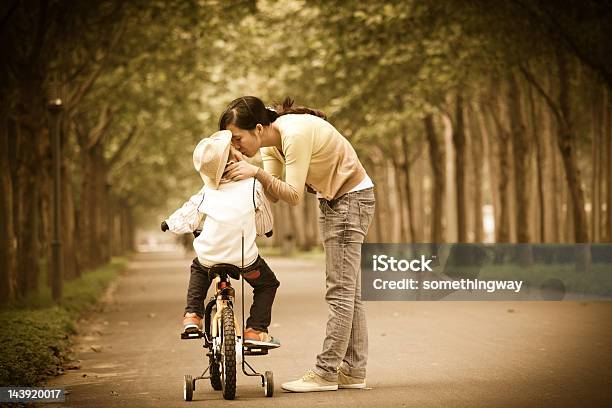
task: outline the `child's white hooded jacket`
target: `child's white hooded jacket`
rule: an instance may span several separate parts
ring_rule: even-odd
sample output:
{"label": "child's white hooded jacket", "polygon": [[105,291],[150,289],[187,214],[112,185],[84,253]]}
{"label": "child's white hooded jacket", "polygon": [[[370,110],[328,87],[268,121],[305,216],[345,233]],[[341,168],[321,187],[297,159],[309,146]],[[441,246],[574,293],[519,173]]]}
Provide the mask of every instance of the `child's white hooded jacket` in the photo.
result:
{"label": "child's white hooded jacket", "polygon": [[263,192],[262,185],[252,177],[241,181],[222,182],[217,189],[211,189],[205,186],[180,208],[173,213],[166,221],[170,230],[175,233],[190,233],[198,227],[205,216],[202,232],[194,241],[194,249],[201,264],[208,267],[218,263],[227,263],[242,267],[242,239],[244,235],[244,267],[254,263],[258,256],[258,250],[255,240],[256,236],[264,234],[272,229],[273,220],[270,206]]}

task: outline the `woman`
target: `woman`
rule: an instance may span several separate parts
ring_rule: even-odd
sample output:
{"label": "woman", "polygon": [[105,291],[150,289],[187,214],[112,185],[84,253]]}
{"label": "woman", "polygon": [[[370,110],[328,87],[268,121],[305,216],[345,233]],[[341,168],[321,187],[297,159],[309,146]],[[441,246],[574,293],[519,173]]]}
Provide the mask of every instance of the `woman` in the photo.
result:
{"label": "woman", "polygon": [[[365,388],[367,353],[367,332],[364,306],[361,300],[360,275],[361,247],[374,213],[375,202],[372,183],[350,143],[328,122],[322,112],[303,107],[293,107],[293,101],[288,98],[274,109],[266,108],[261,100],[252,96],[245,96],[232,101],[221,116],[219,129],[232,131],[232,144],[243,154],[251,158],[260,150],[264,166],[263,170],[242,160],[228,167],[225,176],[235,181],[254,176],[263,186],[265,192],[272,201],[281,199],[295,206],[303,197],[305,186],[319,197],[321,211],[319,225],[326,255],[326,298],[330,311],[322,353],[318,355],[314,369],[308,370],[302,378],[282,385],[283,389],[296,392],[327,391],[342,388]],[[281,180],[284,169],[285,179]]]}

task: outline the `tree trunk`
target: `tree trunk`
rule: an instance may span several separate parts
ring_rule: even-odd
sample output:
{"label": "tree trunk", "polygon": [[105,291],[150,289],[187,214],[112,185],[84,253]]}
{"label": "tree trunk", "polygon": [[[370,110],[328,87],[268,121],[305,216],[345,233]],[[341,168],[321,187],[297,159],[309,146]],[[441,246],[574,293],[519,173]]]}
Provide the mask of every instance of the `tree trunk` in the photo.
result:
{"label": "tree trunk", "polygon": [[453,143],[455,150],[455,177],[457,192],[456,198],[457,218],[457,242],[467,242],[466,210],[465,183],[465,150],[466,140],[465,136],[463,98],[460,92],[456,97],[455,112],[455,118],[453,130]]}
{"label": "tree trunk", "polygon": [[526,135],[521,113],[519,89],[516,79],[513,74],[509,74],[507,78],[508,84],[507,91],[510,132],[512,141],[514,169],[515,191],[514,200],[516,204],[515,220],[517,228],[517,243],[524,243],[530,242],[528,208],[529,210],[528,189],[528,185],[526,181],[529,179],[528,169],[529,141]]}
{"label": "tree trunk", "polygon": [[428,114],[424,119],[425,133],[429,149],[430,161],[432,172],[432,189],[431,238],[431,243],[443,243],[443,220],[444,208],[445,178],[445,161],[443,144],[439,142],[438,138],[435,132],[432,115]]}
{"label": "tree trunk", "polygon": [[591,129],[592,141],[592,167],[591,190],[591,242],[600,242],[600,224],[601,220],[600,213],[601,208],[600,189],[601,178],[600,152],[603,150],[601,144],[601,127],[600,108],[598,105],[598,98],[594,98],[592,109]]}
{"label": "tree trunk", "polygon": [[500,199],[500,224],[497,230],[496,242],[506,243],[510,241],[509,208],[509,193],[508,156],[508,148],[509,138],[507,134],[500,134],[499,141],[499,159],[500,169],[498,190]]}
{"label": "tree trunk", "polygon": [[[493,132],[490,125],[490,122],[485,114],[485,107],[481,104],[478,114],[478,119],[480,131],[482,135],[484,164],[485,168],[485,172],[488,176],[488,189],[490,193],[490,199],[492,210],[491,216],[493,217],[493,234],[495,234],[499,223],[500,204],[497,186],[498,186],[498,173],[496,156],[494,147]],[[487,240],[494,241],[495,239],[495,235],[489,239],[487,236]]]}
{"label": "tree trunk", "polygon": [[496,226],[496,243],[506,243],[510,242],[509,207],[509,162],[509,133],[501,121],[501,115],[496,111],[500,103],[496,103],[490,110],[495,123],[498,137],[498,157],[497,162],[499,165],[498,189],[500,205],[499,222]]}
{"label": "tree trunk", "polygon": [[606,207],[607,221],[607,242],[612,242],[612,133],[610,121],[610,97],[607,89],[604,89],[603,108],[603,130],[607,144],[607,203]]}
{"label": "tree trunk", "polygon": [[17,255],[18,277],[18,292],[20,299],[38,290],[39,262],[38,242],[37,238],[38,228],[38,203],[39,195],[34,174],[32,169],[23,168],[21,176],[21,185],[23,186],[19,200],[22,208],[19,224],[20,224],[19,233],[17,237],[18,247]]}
{"label": "tree trunk", "polygon": [[395,210],[392,205],[389,171],[389,164],[385,162],[380,165],[382,172],[382,194],[383,200],[381,200],[381,217],[379,218],[381,231],[383,238],[383,242],[398,242],[398,238],[393,227],[397,225],[394,214],[395,214]]}
{"label": "tree trunk", "polygon": [[[121,254],[124,254],[134,249],[134,228],[132,214],[131,209],[129,205],[126,200],[121,200],[121,233],[122,237]],[[279,206],[276,205],[272,205],[273,211]],[[275,235],[277,234],[275,226]],[[283,225],[279,223],[278,225]]]}
{"label": "tree trunk", "polygon": [[445,174],[446,180],[445,184],[446,188],[446,216],[444,228],[445,242],[457,242],[457,212],[456,201],[455,156],[455,150],[453,146],[453,126],[448,116],[442,116],[443,128],[443,137],[445,149]]}
{"label": "tree trunk", "polygon": [[407,133],[405,129],[402,130],[402,148],[404,156],[404,166],[406,199],[408,210],[408,217],[410,236],[410,242],[420,242],[420,238],[417,234],[415,224],[415,216],[416,218],[413,194],[413,189],[411,181],[411,166],[412,164],[410,158]]}
{"label": "tree trunk", "polygon": [[604,117],[603,116],[602,104],[598,102],[598,121],[599,127],[597,131],[599,135],[599,140],[598,151],[599,155],[598,162],[598,179],[597,177],[598,193],[597,207],[598,215],[598,222],[596,227],[597,231],[598,242],[605,242],[604,240],[606,236],[604,217],[603,211],[604,211],[606,196],[605,198],[606,190],[605,184],[606,164],[606,151],[605,134],[606,130],[603,126]]}
{"label": "tree trunk", "polygon": [[546,243],[545,207],[544,186],[543,178],[544,162],[544,144],[542,141],[542,131],[538,128],[537,111],[533,95],[533,90],[530,88],[527,93],[528,94],[531,116],[531,132],[536,148],[536,167],[537,189],[538,204],[539,224],[539,243]]}
{"label": "tree trunk", "polygon": [[3,222],[0,222],[0,303],[7,302],[11,302],[15,299],[17,286],[16,265],[16,257],[17,243],[14,229],[13,194],[13,186],[10,168],[9,138],[8,119],[4,112],[0,118],[0,162],[4,164],[0,168],[0,218]]}
{"label": "tree trunk", "polygon": [[559,180],[558,149],[556,145],[555,138],[556,131],[550,113],[544,113],[544,117],[547,118],[547,140],[550,145],[549,148],[551,159],[551,175],[552,181],[551,202],[551,213],[552,235],[552,242],[558,243],[562,243],[561,228],[563,224],[562,220],[562,206],[558,204],[564,202],[560,200],[562,186],[560,186]]}
{"label": "tree trunk", "polygon": [[422,157],[421,155],[425,156],[421,139],[412,151],[416,149],[417,155],[410,158],[413,163],[412,168],[414,169],[412,176],[414,181],[415,181],[413,193],[415,213],[415,229],[418,240],[417,242],[423,242],[425,236],[425,207],[426,203],[425,196],[425,183],[427,171],[425,164],[426,157]]}
{"label": "tree trunk", "polygon": [[410,216],[404,210],[407,206],[409,212],[409,206],[404,205],[404,201],[408,196],[405,190],[406,186],[403,179],[407,176],[404,174],[404,167],[397,156],[396,154],[391,154],[393,165],[393,171],[395,183],[394,184],[397,191],[397,201],[399,221],[400,231],[400,242],[408,242],[408,223],[407,218]]}
{"label": "tree trunk", "polygon": [[576,243],[587,243],[589,239],[587,218],[586,216],[584,194],[581,183],[581,176],[577,161],[574,132],[571,121],[570,106],[570,98],[569,94],[570,90],[569,78],[567,62],[561,51],[557,51],[557,60],[559,71],[559,106],[563,119],[563,123],[558,127],[557,140],[558,146],[562,156],[564,168],[572,204],[574,227],[574,238]]}
{"label": "tree trunk", "polygon": [[473,203],[474,233],[474,242],[479,243],[483,243],[483,227],[482,196],[483,152],[482,133],[479,129],[474,116],[475,114],[471,106],[468,106],[467,111],[468,127],[470,131],[471,152],[473,168]]}
{"label": "tree trunk", "polygon": [[96,216],[95,220],[96,224],[96,237],[99,254],[98,265],[102,265],[110,261],[110,248],[109,233],[108,229],[109,225],[109,193],[110,187],[108,183],[108,169],[104,159],[102,146],[101,145],[99,151],[96,155]]}
{"label": "tree trunk", "polygon": [[79,205],[77,212],[77,227],[79,247],[79,265],[85,270],[90,269],[94,262],[92,249],[95,248],[94,242],[93,225],[93,209],[95,198],[92,193],[93,179],[92,169],[93,167],[93,159],[90,151],[83,149],[80,156],[81,162],[80,168],[82,177]]}
{"label": "tree trunk", "polygon": [[126,221],[124,230],[126,238],[125,241],[125,252],[134,251],[135,249],[135,237],[136,227],[135,225],[132,206],[126,202],[125,209],[124,207],[125,217]]}
{"label": "tree trunk", "polygon": [[18,217],[17,242],[17,280],[18,286],[17,291],[18,297],[23,298],[28,294],[38,290],[39,264],[38,237],[39,211],[39,191],[37,187],[38,164],[39,160],[37,156],[38,150],[31,147],[32,142],[36,147],[40,136],[39,131],[31,130],[25,138],[18,123],[17,126],[17,143],[19,150],[18,156],[20,160],[18,171],[18,182],[20,189],[17,198]]}
{"label": "tree trunk", "polygon": [[75,214],[74,193],[72,183],[72,175],[68,164],[64,162],[62,168],[62,190],[61,194],[62,200],[62,212],[61,216],[62,222],[60,231],[62,244],[62,253],[63,261],[62,263],[64,270],[63,276],[65,280],[70,280],[81,276],[76,254],[77,252]]}
{"label": "tree trunk", "polygon": [[316,196],[312,194],[308,194],[305,198],[304,205],[304,215],[307,223],[306,228],[306,238],[305,249],[308,250],[312,249],[313,247],[317,245],[318,238],[317,233],[317,219],[316,206],[318,202]]}

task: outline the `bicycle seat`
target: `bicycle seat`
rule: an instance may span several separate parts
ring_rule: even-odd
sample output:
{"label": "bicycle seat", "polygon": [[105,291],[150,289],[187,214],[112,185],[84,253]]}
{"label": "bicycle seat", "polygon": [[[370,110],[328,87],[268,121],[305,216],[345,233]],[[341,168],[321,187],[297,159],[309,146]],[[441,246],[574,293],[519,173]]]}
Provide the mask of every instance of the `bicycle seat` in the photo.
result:
{"label": "bicycle seat", "polygon": [[217,276],[222,276],[224,273],[228,275],[232,278],[238,280],[241,275],[241,268],[231,264],[222,263],[218,264],[212,265],[209,271],[209,275],[210,279],[212,279]]}

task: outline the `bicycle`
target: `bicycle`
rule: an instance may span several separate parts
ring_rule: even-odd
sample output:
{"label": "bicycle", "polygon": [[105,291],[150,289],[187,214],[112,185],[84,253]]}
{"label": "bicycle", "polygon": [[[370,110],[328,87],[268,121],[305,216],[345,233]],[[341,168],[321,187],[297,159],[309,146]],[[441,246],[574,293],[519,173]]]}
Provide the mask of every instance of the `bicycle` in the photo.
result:
{"label": "bicycle", "polygon": [[[224,263],[212,265],[208,272],[216,289],[215,293],[205,306],[204,321],[204,332],[197,329],[181,333],[181,339],[191,339],[204,338],[203,348],[207,348],[208,366],[200,376],[194,378],[188,374],[184,376],[183,395],[185,401],[191,401],[196,387],[196,381],[209,379],[213,390],[222,391],[223,399],[232,400],[236,397],[236,379],[237,343],[242,356],[242,372],[247,376],[260,376],[265,397],[272,397],[274,392],[273,371],[267,371],[263,374],[256,371],[246,360],[246,356],[268,355],[268,349],[261,346],[245,345],[241,342],[244,337],[244,279],[240,279],[244,268],[244,254],[242,267]],[[238,324],[234,311],[235,290],[231,285],[230,279],[241,280],[241,311],[242,325]],[[193,235],[197,236],[200,232],[196,230]],[[244,241],[242,246],[244,251]]]}

